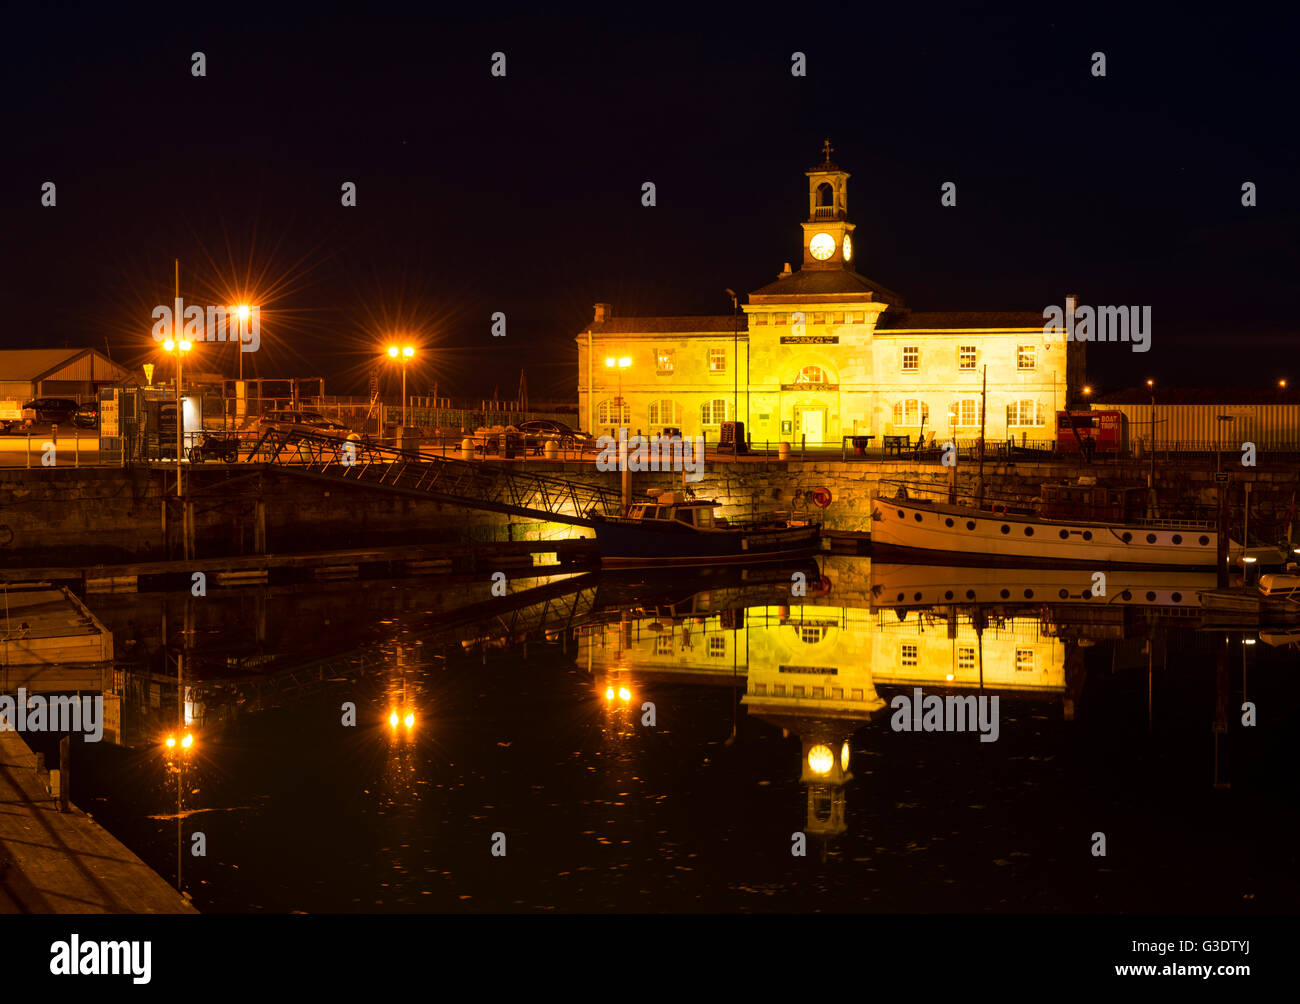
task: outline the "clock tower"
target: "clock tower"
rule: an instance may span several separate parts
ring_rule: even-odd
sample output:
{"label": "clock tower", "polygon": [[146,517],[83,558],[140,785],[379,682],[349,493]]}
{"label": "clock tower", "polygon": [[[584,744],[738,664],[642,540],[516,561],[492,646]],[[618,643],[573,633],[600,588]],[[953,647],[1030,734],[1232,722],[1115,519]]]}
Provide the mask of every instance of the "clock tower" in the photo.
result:
{"label": "clock tower", "polygon": [[830,156],[834,149],[827,139],[823,146],[824,162],[805,172],[809,180],[810,213],[807,222],[803,223],[803,270],[838,269],[854,270],[853,257],[855,250],[852,237],[854,224],[847,222],[847,180],[850,175],[832,162]]}

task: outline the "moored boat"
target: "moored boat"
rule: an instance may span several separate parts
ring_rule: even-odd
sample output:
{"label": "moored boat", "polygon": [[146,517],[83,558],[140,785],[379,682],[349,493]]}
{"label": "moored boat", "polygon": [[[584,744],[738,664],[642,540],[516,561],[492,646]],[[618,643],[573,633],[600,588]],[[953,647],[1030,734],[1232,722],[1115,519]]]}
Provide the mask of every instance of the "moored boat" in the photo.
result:
{"label": "moored boat", "polygon": [[682,492],[655,493],[653,500],[631,504],[624,516],[593,516],[602,567],[689,566],[777,561],[814,553],[820,546],[820,524],[775,517],[740,522],[715,516],[719,501],[687,499]]}

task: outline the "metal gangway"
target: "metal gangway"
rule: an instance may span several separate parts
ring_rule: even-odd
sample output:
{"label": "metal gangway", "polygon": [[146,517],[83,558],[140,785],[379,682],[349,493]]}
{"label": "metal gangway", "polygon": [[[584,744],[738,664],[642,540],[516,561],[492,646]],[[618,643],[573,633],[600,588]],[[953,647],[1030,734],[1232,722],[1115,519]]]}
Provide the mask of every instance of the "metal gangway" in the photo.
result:
{"label": "metal gangway", "polygon": [[463,460],[327,435],[266,429],[246,455],[248,461],[268,464],[297,475],[330,481],[352,482],[368,487],[502,513],[576,525],[592,526],[592,515],[618,515],[622,503],[619,491],[494,464]]}

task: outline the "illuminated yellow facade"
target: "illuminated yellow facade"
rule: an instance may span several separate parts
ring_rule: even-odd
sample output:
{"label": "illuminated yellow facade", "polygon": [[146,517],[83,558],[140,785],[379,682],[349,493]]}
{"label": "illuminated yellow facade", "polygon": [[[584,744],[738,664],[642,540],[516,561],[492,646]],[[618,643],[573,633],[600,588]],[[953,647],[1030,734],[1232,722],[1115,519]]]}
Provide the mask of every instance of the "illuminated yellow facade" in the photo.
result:
{"label": "illuminated yellow facade", "polygon": [[798,271],[787,267],[775,281],[751,292],[733,315],[694,317],[616,317],[611,304],[597,304],[592,322],[577,337],[580,424],[598,435],[622,427],[652,435],[671,427],[715,440],[722,421],[743,420],[751,442],[840,443],[843,435],[975,440],[980,434],[981,386],[987,377],[986,440],[1054,440],[1055,411],[1076,402],[1083,383],[1084,343],[1043,336],[1043,313],[925,313],[909,310],[898,295],[855,271],[860,244],[847,213],[847,174],[827,159],[809,171],[809,217],[803,224],[803,261]]}

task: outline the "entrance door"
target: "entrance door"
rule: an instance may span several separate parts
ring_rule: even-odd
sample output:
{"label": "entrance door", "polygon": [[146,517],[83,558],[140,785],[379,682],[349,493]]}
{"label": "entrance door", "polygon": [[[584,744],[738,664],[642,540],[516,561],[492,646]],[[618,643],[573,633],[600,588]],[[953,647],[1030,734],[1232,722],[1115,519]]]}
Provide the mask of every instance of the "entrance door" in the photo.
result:
{"label": "entrance door", "polygon": [[811,443],[821,443],[824,435],[825,427],[825,416],[823,410],[801,410],[800,417],[800,433]]}

